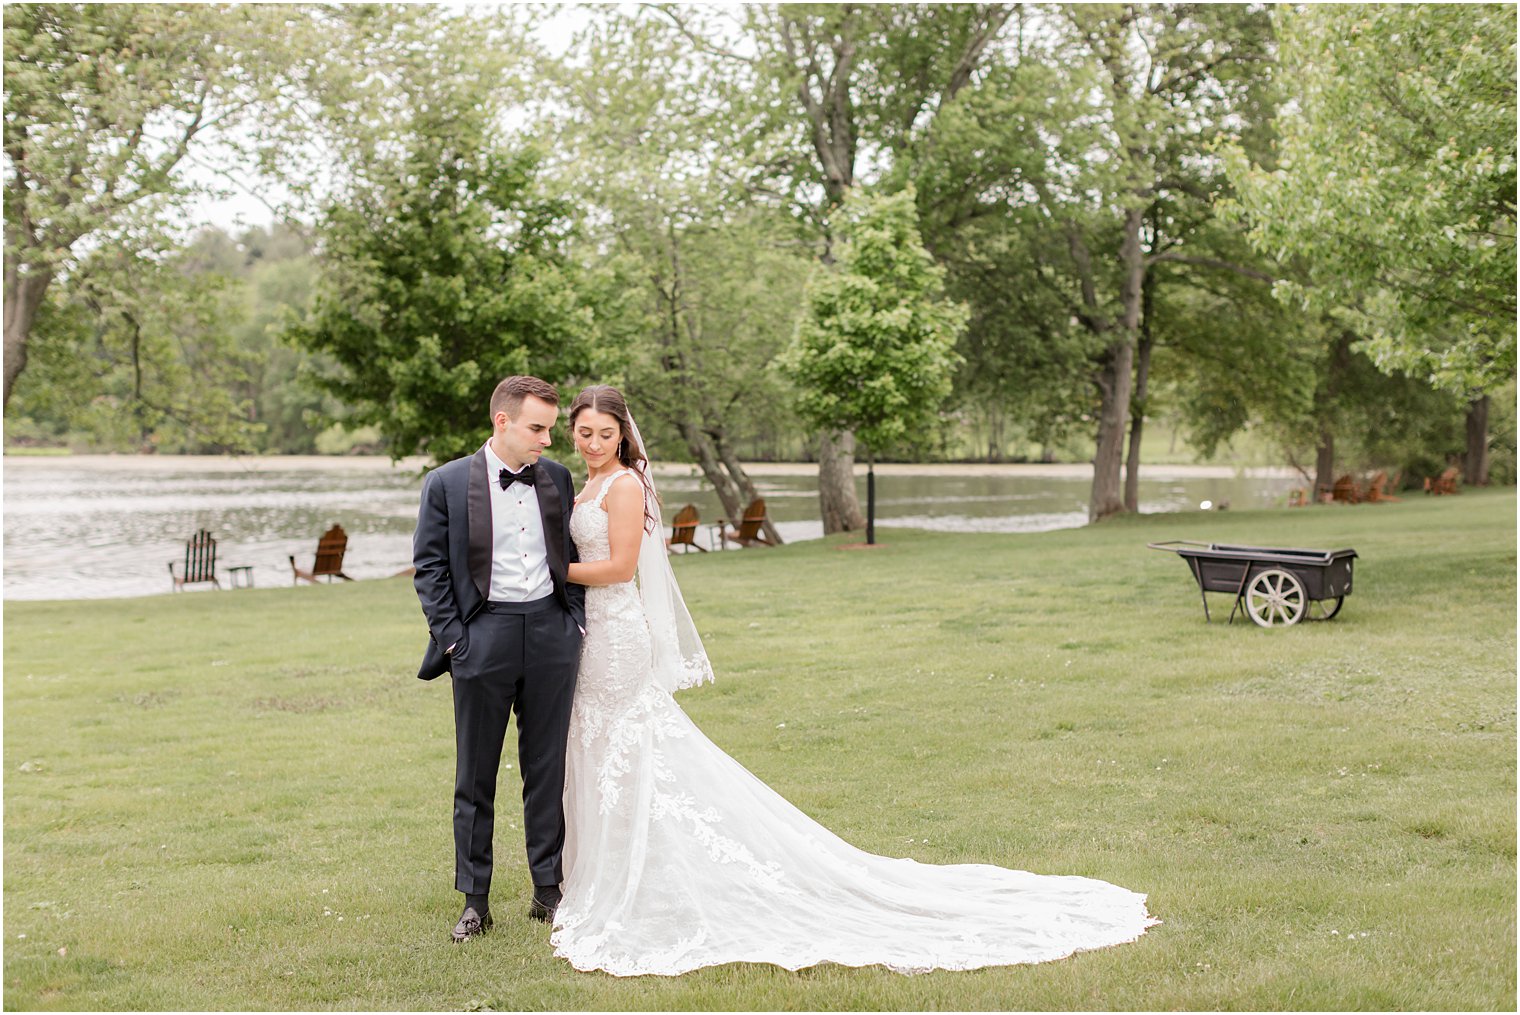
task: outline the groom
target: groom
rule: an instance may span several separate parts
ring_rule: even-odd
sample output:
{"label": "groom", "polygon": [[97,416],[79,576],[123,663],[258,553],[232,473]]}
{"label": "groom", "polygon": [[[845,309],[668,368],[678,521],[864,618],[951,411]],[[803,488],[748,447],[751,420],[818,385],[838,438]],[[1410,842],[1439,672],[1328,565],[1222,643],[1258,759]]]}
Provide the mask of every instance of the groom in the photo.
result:
{"label": "groom", "polygon": [[489,906],[497,777],[509,715],[516,710],[528,864],[534,886],[530,917],[550,921],[559,901],[565,822],[562,800],[568,730],[584,622],[584,587],[566,583],[567,564],[577,559],[568,529],[574,490],[566,467],[540,457],[558,417],[558,393],[552,385],[535,377],[512,376],[499,383],[489,402],[493,433],[480,451],[432,470],[424,483],[414,543],[415,586],[432,635],[417,677],[428,681],[448,670],[452,675],[456,737],[456,774],[453,820],[456,855],[456,889],[465,894],[465,908],[451,936],[458,943],[482,933],[492,924]]}

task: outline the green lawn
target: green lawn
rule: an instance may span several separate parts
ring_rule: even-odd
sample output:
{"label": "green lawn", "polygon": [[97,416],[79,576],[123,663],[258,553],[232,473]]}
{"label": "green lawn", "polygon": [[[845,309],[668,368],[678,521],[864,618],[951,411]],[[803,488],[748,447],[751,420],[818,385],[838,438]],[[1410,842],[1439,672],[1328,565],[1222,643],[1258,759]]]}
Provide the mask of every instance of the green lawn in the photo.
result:
{"label": "green lawn", "polygon": [[[1030,535],[946,535],[884,529],[877,551],[842,551],[839,541],[677,559],[676,566],[720,677],[681,700],[710,737],[803,809],[856,845],[889,855],[1096,876],[1146,893],[1161,924],[1136,943],[1036,966],[905,977],[877,969],[721,967],[670,980],[579,974],[551,956],[546,928],[529,922],[519,814],[507,808],[498,827],[497,929],[478,943],[452,947],[452,719],[447,685],[413,679],[426,633],[407,580],[98,602],[8,603],[4,613],[4,998],[7,1009],[415,1009],[1514,1009],[1516,998],[1515,490],[1380,505],[1124,518],[1089,529]],[[1222,623],[1229,599],[1213,596],[1216,622],[1207,626],[1186,565],[1144,544],[1172,537],[1357,549],[1355,593],[1335,621],[1272,631]]]}

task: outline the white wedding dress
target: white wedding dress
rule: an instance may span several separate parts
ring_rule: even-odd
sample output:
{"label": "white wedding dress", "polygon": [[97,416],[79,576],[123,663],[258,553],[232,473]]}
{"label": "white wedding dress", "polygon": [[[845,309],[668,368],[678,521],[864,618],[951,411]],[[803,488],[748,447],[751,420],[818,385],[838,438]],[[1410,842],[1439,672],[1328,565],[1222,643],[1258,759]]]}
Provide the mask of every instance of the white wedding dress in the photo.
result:
{"label": "white wedding dress", "polygon": [[[651,679],[651,635],[635,582],[587,588],[585,637],[568,743],[563,900],[555,917],[552,946],[576,968],[620,975],[673,975],[728,962],[770,963],[793,970],[824,962],[915,972],[1040,962],[1135,940],[1155,921],[1146,913],[1145,896],[1098,880],[1075,876],[1048,876],[978,864],[938,866],[872,855],[851,846],[795,808],[705,737],[670,694]],[[602,503],[617,473],[572,514],[570,530],[583,562],[609,559],[608,518]]]}

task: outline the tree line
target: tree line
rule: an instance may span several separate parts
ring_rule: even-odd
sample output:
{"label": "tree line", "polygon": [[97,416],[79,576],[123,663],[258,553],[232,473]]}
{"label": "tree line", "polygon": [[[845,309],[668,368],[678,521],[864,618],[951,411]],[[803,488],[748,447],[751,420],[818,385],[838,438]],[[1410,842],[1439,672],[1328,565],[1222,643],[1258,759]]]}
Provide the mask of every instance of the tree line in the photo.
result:
{"label": "tree line", "polygon": [[[1136,508],[1147,421],[1170,420],[1202,454],[1241,438],[1265,442],[1320,489],[1341,472],[1381,466],[1415,479],[1459,460],[1470,482],[1514,481],[1515,275],[1515,8],[1497,5],[1262,6],[1166,4],[649,5],[581,13],[573,44],[548,52],[536,33],[561,12],[396,6],[12,4],[5,21],[5,400],[7,440],[84,438],[99,448],[286,452],[370,448],[443,460],[474,448],[488,392],[503,374],[528,371],[569,387],[596,379],[625,387],[659,457],[695,462],[733,516],[755,492],[742,461],[767,456],[817,459],[825,531],[860,528],[854,458],[1009,458],[1092,454],[1092,519]],[[185,210],[220,166],[260,179],[281,225],[234,236],[185,229]]]}

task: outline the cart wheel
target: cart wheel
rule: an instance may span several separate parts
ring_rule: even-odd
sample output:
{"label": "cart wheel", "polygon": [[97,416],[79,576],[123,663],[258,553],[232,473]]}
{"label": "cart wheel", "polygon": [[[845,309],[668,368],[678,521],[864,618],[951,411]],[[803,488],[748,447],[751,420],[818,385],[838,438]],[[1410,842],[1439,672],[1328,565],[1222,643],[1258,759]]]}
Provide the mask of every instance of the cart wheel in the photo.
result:
{"label": "cart wheel", "polygon": [[1298,622],[1305,614],[1308,601],[1302,584],[1293,574],[1281,569],[1269,569],[1258,574],[1250,581],[1245,594],[1247,611],[1255,623],[1262,627],[1289,626]]}
{"label": "cart wheel", "polygon": [[1313,621],[1328,621],[1338,614],[1344,601],[1345,596],[1332,599],[1311,601],[1306,612],[1306,619]]}

